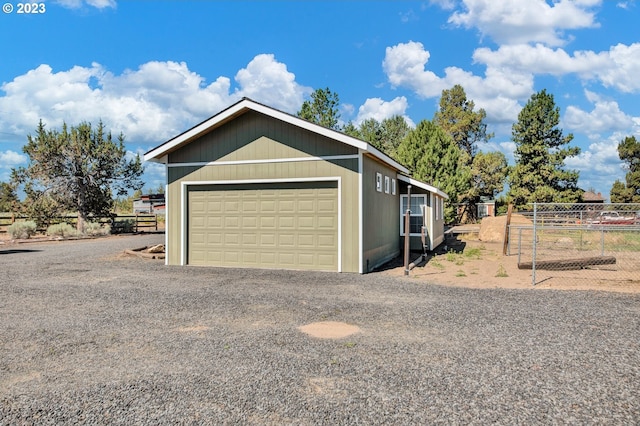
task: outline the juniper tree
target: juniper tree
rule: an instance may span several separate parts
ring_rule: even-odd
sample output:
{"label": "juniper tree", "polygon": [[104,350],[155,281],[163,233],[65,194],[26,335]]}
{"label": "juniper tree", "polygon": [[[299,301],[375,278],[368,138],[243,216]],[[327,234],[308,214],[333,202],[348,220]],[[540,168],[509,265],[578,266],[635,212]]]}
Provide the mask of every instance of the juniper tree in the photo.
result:
{"label": "juniper tree", "polygon": [[112,211],[114,191],[117,195],[126,194],[129,190],[142,187],[141,175],[143,171],[139,155],[128,159],[122,133],[115,140],[110,132],[106,132],[102,121],[93,129],[90,123],[84,122],[76,126],[69,127],[64,123],[61,130],[46,130],[41,120],[34,136],[29,135],[23,150],[29,159],[28,165],[13,170],[13,180],[17,183],[24,185],[25,194],[35,202],[42,202],[47,205],[55,205],[57,209],[63,209],[77,212],[78,218],[77,226],[79,231],[83,231],[85,221],[92,215],[101,216],[107,215]]}

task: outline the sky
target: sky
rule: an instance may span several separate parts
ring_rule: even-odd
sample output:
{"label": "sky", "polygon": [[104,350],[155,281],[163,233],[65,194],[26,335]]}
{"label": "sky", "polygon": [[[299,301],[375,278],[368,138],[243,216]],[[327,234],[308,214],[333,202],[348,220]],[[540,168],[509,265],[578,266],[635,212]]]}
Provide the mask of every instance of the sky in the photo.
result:
{"label": "sky", "polygon": [[[295,115],[314,89],[327,88],[339,95],[341,123],[403,115],[412,126],[434,116],[442,91],[459,83],[478,109],[484,108],[491,140],[478,146],[481,151],[502,151],[513,165],[512,126],[531,95],[544,89],[553,95],[561,115],[560,129],[575,137],[570,145],[582,148],[579,156],[565,160],[566,167],[580,171],[579,187],[599,191],[608,199],[612,183],[627,173],[618,157],[617,144],[628,135],[640,138],[640,0],[553,0],[297,1],[207,1],[51,0],[30,4],[3,0],[0,28],[3,47],[0,59],[0,181],[9,181],[11,168],[28,164],[22,148],[41,120],[50,129],[100,120],[115,134],[124,133],[129,154],[142,154],[245,97]],[[164,165],[145,162],[145,189],[157,188],[165,182]]]}

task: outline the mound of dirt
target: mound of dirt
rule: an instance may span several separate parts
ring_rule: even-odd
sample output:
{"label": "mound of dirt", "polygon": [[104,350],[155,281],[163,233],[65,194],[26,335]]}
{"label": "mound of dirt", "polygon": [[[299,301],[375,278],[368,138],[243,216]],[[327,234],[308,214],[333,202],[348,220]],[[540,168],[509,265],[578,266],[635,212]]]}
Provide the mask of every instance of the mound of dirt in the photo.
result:
{"label": "mound of dirt", "polygon": [[[480,241],[487,242],[500,242],[504,241],[505,230],[507,216],[498,216],[496,217],[484,217],[482,220],[478,237]],[[511,225],[532,225],[532,221],[526,217],[520,214],[512,214],[511,219]]]}

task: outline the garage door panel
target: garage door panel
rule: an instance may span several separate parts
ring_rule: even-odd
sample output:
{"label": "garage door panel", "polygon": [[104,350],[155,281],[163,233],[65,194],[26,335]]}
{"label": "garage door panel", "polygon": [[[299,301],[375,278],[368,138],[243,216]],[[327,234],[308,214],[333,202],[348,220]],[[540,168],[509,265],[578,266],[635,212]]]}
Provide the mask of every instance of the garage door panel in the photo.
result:
{"label": "garage door panel", "polygon": [[223,211],[223,205],[221,201],[210,201],[206,203],[206,207],[209,212],[212,213],[219,213]]}
{"label": "garage door panel", "polygon": [[187,261],[191,264],[220,266],[332,270],[338,270],[338,200],[337,182],[311,182],[306,183],[245,185],[231,185],[196,187],[188,192],[188,224]]}
{"label": "garage door panel", "polygon": [[211,229],[219,229],[223,227],[223,217],[221,216],[216,216],[210,215],[212,216],[207,216],[195,217],[194,220],[194,226],[199,226],[198,222],[196,222],[200,219],[204,219],[202,220],[206,222],[208,228]]}
{"label": "garage door panel", "polygon": [[257,234],[253,233],[243,233],[242,236],[242,243],[243,247],[257,246],[258,242]]}
{"label": "garage door panel", "polygon": [[295,200],[291,199],[293,200],[280,200],[278,204],[278,209],[280,214],[293,213],[296,211],[295,204],[296,206],[296,204]]}

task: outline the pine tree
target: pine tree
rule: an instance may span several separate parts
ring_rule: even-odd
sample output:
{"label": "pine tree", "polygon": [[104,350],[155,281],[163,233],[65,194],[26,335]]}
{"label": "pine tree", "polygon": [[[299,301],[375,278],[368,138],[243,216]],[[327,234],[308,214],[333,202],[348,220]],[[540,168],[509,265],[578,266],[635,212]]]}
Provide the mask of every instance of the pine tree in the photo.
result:
{"label": "pine tree", "polygon": [[311,100],[305,100],[302,105],[300,111],[298,111],[297,116],[304,119],[328,128],[338,130],[338,122],[340,115],[338,110],[339,102],[339,97],[337,93],[333,92],[328,88],[315,90],[311,95]]}
{"label": "pine tree", "polygon": [[572,133],[564,137],[562,130],[558,128],[560,114],[559,109],[555,104],[553,96],[544,90],[532,96],[518,116],[518,120],[512,127],[512,139],[516,146],[515,155],[516,165],[511,170],[509,181],[510,187],[508,197],[516,207],[525,207],[528,203],[559,202],[574,202],[580,200],[581,192],[577,186],[579,172],[572,170],[565,170],[564,165],[565,158],[580,154],[580,147],[568,147],[573,138]]}
{"label": "pine tree", "polygon": [[635,136],[630,136],[621,141],[618,145],[619,158],[625,163],[625,167],[628,171],[625,177],[625,183],[617,180],[612,187],[610,194],[611,198],[611,202],[624,203],[640,203],[640,142],[636,140]]}

